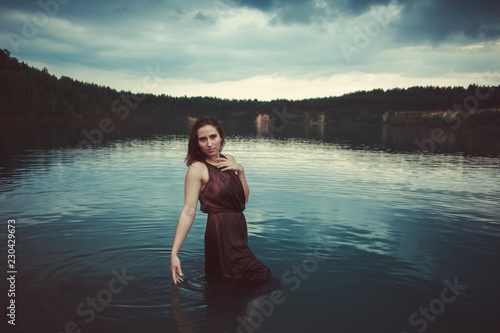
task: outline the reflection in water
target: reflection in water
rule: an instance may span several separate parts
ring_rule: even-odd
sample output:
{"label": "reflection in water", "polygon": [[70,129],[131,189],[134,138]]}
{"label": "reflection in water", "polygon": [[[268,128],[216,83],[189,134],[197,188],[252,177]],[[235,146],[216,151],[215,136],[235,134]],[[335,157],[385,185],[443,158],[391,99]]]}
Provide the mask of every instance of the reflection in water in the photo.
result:
{"label": "reflection in water", "polygon": [[187,261],[185,267],[194,277],[185,279],[183,283],[171,286],[171,311],[179,332],[196,332],[198,328],[195,318],[190,317],[190,310],[200,306],[205,307],[206,323],[208,332],[250,332],[262,325],[263,317],[272,315],[269,305],[272,301],[272,307],[277,302],[282,302],[282,290],[279,280],[273,276],[269,283],[258,288],[249,288],[236,281],[207,280],[205,275],[201,275],[203,270],[202,260]]}
{"label": "reflection in water", "polygon": [[270,118],[269,115],[265,114],[260,114],[256,117],[255,124],[255,129],[256,135],[260,136],[264,135],[268,135],[269,133]]}
{"label": "reflection in water", "polygon": [[[225,150],[245,166],[251,194],[244,214],[248,223],[249,246],[281,283],[286,301],[275,307],[271,316],[265,316],[255,332],[415,332],[419,327],[409,323],[409,315],[439,296],[445,279],[469,286],[453,304],[446,305],[446,311],[427,327],[426,332],[495,332],[498,327],[500,261],[500,179],[498,134],[455,132],[438,150],[447,153],[421,154],[414,143],[415,138],[424,139],[430,134],[424,130],[369,127],[289,126],[272,138],[256,131],[256,125],[224,124],[230,139]],[[1,125],[14,144],[10,147],[4,137],[0,173],[0,214],[6,219],[16,218],[19,244],[16,248],[19,288],[15,299],[23,316],[13,332],[63,331],[66,323],[74,321],[83,332],[236,332],[240,323],[274,295],[254,303],[256,295],[237,295],[208,287],[203,270],[203,243],[206,215],[198,212],[181,252],[185,284],[173,289],[169,267],[169,249],[173,241],[178,214],[182,207],[188,123],[134,125],[122,122],[101,146],[88,149],[75,149],[83,129],[92,125],[38,125],[32,128]],[[89,323],[75,312],[78,306],[107,286],[114,268],[136,277]],[[307,272],[297,270],[324,243],[333,252]],[[0,238],[0,251],[7,252],[5,242]]]}
{"label": "reflection in water", "polygon": [[[269,128],[271,120],[268,115],[261,115],[255,122],[246,124],[234,123],[228,123],[224,124],[228,136],[245,138],[252,137],[270,137],[280,139],[318,140],[322,142],[340,144],[352,149],[374,149],[395,152],[421,152],[421,148],[414,142],[431,138],[434,128],[417,128],[374,126],[334,126],[322,124],[306,125],[289,124],[285,126],[279,126],[280,131],[275,131],[270,135]],[[9,166],[13,156],[34,149],[62,149],[75,147],[83,140],[89,140],[84,134],[97,126],[92,122],[19,122],[5,121],[0,124],[0,146],[1,150],[0,161],[2,166]],[[482,131],[460,130],[454,131],[447,128],[443,128],[444,143],[436,143],[436,153],[445,153],[470,155],[475,156],[500,156],[500,133],[496,131]],[[187,137],[192,122],[134,123],[124,121],[116,124],[115,130],[108,134],[104,135],[102,141],[91,146],[95,148],[118,142],[129,142],[135,140],[155,140],[160,137],[170,139]]]}
{"label": "reflection in water", "polygon": [[171,293],[171,311],[175,321],[177,327],[179,332],[184,333],[192,333],[197,331],[196,326],[190,321],[189,316],[185,313],[183,311],[181,300],[181,293],[182,289],[177,286],[172,286]]}

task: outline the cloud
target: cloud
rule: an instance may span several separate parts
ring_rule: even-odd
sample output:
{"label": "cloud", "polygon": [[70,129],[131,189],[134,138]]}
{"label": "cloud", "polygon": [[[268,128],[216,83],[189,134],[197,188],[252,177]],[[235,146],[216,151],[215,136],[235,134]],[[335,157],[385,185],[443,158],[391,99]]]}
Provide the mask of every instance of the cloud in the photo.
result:
{"label": "cloud", "polygon": [[194,18],[201,21],[209,24],[213,24],[215,23],[215,19],[213,18],[214,17],[208,16],[204,14],[201,11],[197,13]]}
{"label": "cloud", "polygon": [[465,39],[478,41],[495,40],[500,38],[500,2],[488,0],[402,0],[398,1],[390,0],[300,0],[287,1],[283,0],[234,0],[231,4],[260,10],[269,15],[271,24],[322,24],[351,17],[356,17],[364,14],[376,7],[394,5],[401,7],[400,20],[394,23],[394,27],[397,32],[394,36],[398,42],[405,43],[406,39],[429,41],[436,43],[454,39],[461,36]]}
{"label": "cloud", "polygon": [[500,38],[500,4],[498,1],[482,0],[468,1],[470,0],[424,0],[422,1],[410,1],[403,4],[401,12],[401,20],[397,26],[401,31],[400,38],[412,38],[420,40],[428,40],[435,43],[441,42],[462,36],[469,40],[481,41],[494,40]]}
{"label": "cloud", "polygon": [[[236,5],[245,6],[250,8],[257,9],[263,11],[268,11],[275,8],[279,3],[278,1],[274,0],[237,0],[233,1],[229,0],[224,1],[232,5]],[[295,3],[297,1],[290,1]],[[223,1],[225,0],[220,0]]]}
{"label": "cloud", "polygon": [[[59,7],[58,12],[13,54],[21,60],[48,68],[55,75],[64,75],[121,89],[137,86],[149,67],[159,66],[167,75],[159,93],[182,95],[208,95],[232,98],[315,97],[363,89],[391,87],[391,81],[402,87],[412,84],[427,85],[437,82],[454,84],[459,81],[467,84],[482,73],[499,73],[500,65],[496,59],[500,51],[498,40],[498,5],[479,0],[472,4],[464,1],[410,0],[391,1],[383,0],[318,0],[296,1],[275,0],[263,1],[239,0],[100,1],[90,0],[85,2],[73,0]],[[35,2],[20,0],[0,4],[0,47],[13,51],[6,36],[10,32],[22,35],[23,26],[43,9]],[[342,44],[356,48],[348,59],[341,49]]]}
{"label": "cloud", "polygon": [[[260,10],[269,14],[272,18],[272,22],[286,24],[317,24],[322,22],[335,20],[342,16],[357,16],[365,13],[375,6],[386,6],[390,4],[391,0],[233,0],[232,4]],[[232,0],[218,0],[221,1],[230,1]]]}

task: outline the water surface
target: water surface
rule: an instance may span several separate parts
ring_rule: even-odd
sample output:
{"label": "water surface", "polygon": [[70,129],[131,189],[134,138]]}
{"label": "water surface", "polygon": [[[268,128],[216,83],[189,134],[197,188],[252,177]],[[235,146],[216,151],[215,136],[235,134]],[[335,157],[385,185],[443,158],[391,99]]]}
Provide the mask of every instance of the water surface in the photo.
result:
{"label": "water surface", "polygon": [[[178,288],[172,288],[169,267],[169,257],[177,220],[182,207],[188,124],[134,127],[130,132],[119,126],[98,145],[76,149],[84,125],[25,126],[11,134],[12,145],[2,151],[0,210],[4,223],[1,250],[6,253],[7,219],[16,219],[17,322],[13,332],[62,332],[71,321],[84,332],[243,332],[240,326],[244,320],[254,332],[497,332],[500,327],[496,319],[500,305],[500,207],[500,163],[497,133],[450,133],[450,142],[440,145],[434,154],[423,154],[412,141],[425,139],[428,132],[413,129],[310,127],[292,127],[273,136],[249,126],[226,124],[227,142],[224,150],[244,165],[251,195],[246,208],[250,247],[281,282],[284,292],[279,302],[241,312],[230,297],[209,303],[203,277],[203,243],[206,215],[199,211],[180,255],[187,283]],[[103,300],[108,305],[91,307],[92,298]],[[454,294],[448,284],[461,286]],[[128,277],[122,285],[117,276]]]}

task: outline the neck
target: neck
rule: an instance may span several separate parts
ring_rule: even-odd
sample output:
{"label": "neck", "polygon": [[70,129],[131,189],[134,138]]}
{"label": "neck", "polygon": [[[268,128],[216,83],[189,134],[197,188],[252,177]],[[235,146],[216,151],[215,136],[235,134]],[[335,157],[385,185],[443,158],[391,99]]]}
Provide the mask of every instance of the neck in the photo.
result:
{"label": "neck", "polygon": [[206,157],[206,161],[213,164],[217,163],[216,159],[219,158],[220,158],[220,152],[218,152],[216,156],[208,156]]}

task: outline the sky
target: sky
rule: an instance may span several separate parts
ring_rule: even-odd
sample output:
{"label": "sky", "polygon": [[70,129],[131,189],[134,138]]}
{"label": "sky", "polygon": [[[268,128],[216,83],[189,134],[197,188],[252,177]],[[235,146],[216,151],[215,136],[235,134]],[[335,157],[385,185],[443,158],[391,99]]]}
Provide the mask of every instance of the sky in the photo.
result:
{"label": "sky", "polygon": [[9,50],[13,56],[37,68],[46,67],[51,74],[111,87],[118,90],[176,96],[210,96],[229,99],[288,100],[335,96],[362,90],[402,88],[414,86],[466,86],[470,84],[499,85],[500,79],[500,2],[491,0],[270,0],[108,0],[0,0],[0,48]]}

